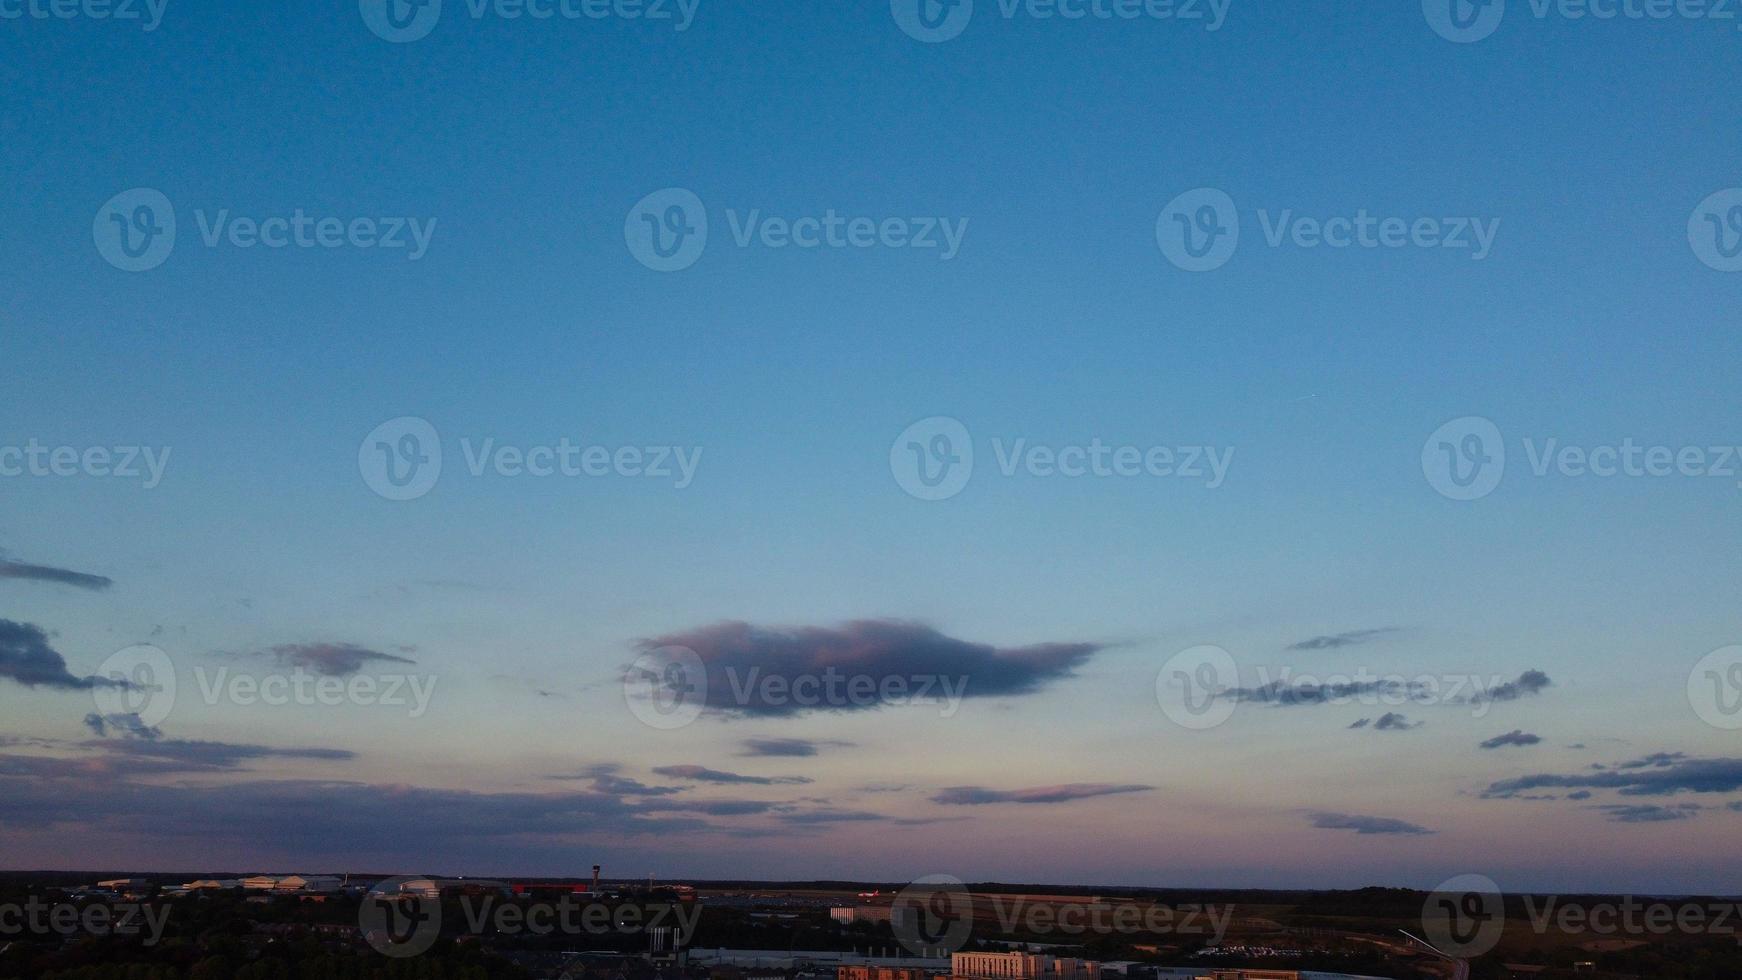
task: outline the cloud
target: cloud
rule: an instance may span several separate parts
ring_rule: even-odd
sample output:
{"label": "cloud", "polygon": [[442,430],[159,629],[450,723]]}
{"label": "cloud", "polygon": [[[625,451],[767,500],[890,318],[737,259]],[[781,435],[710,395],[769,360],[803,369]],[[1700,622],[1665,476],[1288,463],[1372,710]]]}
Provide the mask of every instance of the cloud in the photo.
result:
{"label": "cloud", "polygon": [[821,747],[849,747],[853,743],[841,741],[816,741],[799,738],[754,738],[744,740],[745,751],[740,755],[754,757],[815,757]]}
{"label": "cloud", "polygon": [[78,572],[55,567],[25,563],[0,558],[0,579],[13,579],[39,581],[70,586],[95,591],[105,590],[113,586],[113,580],[103,576]]}
{"label": "cloud", "polygon": [[1513,681],[1502,682],[1468,696],[1457,694],[1444,682],[1393,676],[1339,680],[1331,683],[1273,681],[1254,687],[1235,687],[1221,692],[1220,696],[1240,702],[1252,702],[1283,706],[1313,706],[1357,702],[1370,703],[1381,702],[1431,704],[1480,704],[1516,700],[1527,695],[1538,694],[1552,684],[1547,675],[1530,669]]}
{"label": "cloud", "polygon": [[1332,812],[1314,812],[1309,814],[1313,827],[1320,829],[1352,831],[1360,835],[1427,835],[1435,832],[1418,825],[1394,818],[1356,815]]}
{"label": "cloud", "polygon": [[1303,651],[1336,649],[1361,644],[1388,634],[1398,632],[1397,627],[1385,627],[1357,630],[1314,637],[1291,644],[1286,649],[1293,651]]}
{"label": "cloud", "polygon": [[728,716],[786,717],[813,711],[853,711],[877,708],[893,701],[928,701],[1027,695],[1067,677],[1105,647],[1090,643],[1045,643],[1008,649],[951,638],[924,624],[894,620],[857,620],[835,627],[764,627],[733,621],[642,640],[636,645],[645,652],[681,647],[697,654],[707,670],[705,704],[711,711]]}
{"label": "cloud", "polygon": [[239,768],[243,763],[270,758],[325,761],[348,761],[356,758],[356,753],[347,750],[323,748],[285,748],[211,741],[128,739],[104,741],[90,744],[114,755],[138,757],[182,764],[191,770],[229,770]]}
{"label": "cloud", "polygon": [[581,780],[590,781],[598,792],[622,796],[653,796],[668,795],[683,792],[684,787],[658,787],[646,785],[634,779],[620,775],[622,767],[616,764],[600,764],[587,768],[576,774],[547,776],[552,780]]}
{"label": "cloud", "polygon": [[800,825],[809,825],[880,821],[890,819],[882,814],[863,811],[818,810],[784,814],[777,818],[786,823]]}
{"label": "cloud", "polygon": [[1131,784],[1104,784],[1084,783],[1011,790],[998,790],[977,786],[962,786],[946,788],[931,797],[932,802],[949,805],[979,805],[1003,803],[1034,804],[1054,804],[1104,796],[1154,791],[1154,786]]}
{"label": "cloud", "polygon": [[108,738],[111,728],[119,737],[152,740],[161,739],[162,733],[161,728],[146,725],[137,713],[113,714],[105,715],[93,712],[86,715],[83,723],[100,739]]}
{"label": "cloud", "polygon": [[77,677],[69,672],[64,658],[49,645],[47,635],[36,625],[0,619],[0,678],[8,678],[26,687],[45,687],[68,690],[86,690],[96,687],[127,687],[127,682],[96,677]]}
{"label": "cloud", "polygon": [[1623,763],[1613,768],[1595,767],[1590,771],[1572,774],[1536,774],[1494,782],[1482,793],[1483,797],[1493,799],[1512,798],[1528,792],[1545,789],[1611,789],[1623,796],[1673,796],[1684,792],[1700,794],[1730,793],[1742,789],[1742,758],[1689,759],[1676,756],[1673,760],[1642,767]]}
{"label": "cloud", "polygon": [[1411,723],[1403,714],[1388,712],[1379,717],[1373,726],[1375,731],[1406,731],[1421,727],[1426,722],[1417,722]]}
{"label": "cloud", "polygon": [[1536,696],[1553,684],[1550,678],[1541,670],[1527,670],[1516,680],[1499,685],[1484,693],[1480,693],[1469,699],[1473,704],[1514,701],[1526,696]]}
{"label": "cloud", "polygon": [[1542,740],[1539,736],[1516,729],[1510,732],[1490,738],[1480,743],[1480,748],[1487,750],[1492,750],[1504,747],[1521,747],[1539,744]]}
{"label": "cloud", "polygon": [[1695,813],[1702,809],[1698,804],[1685,803],[1671,806],[1649,804],[1633,805],[1610,804],[1593,808],[1605,812],[1611,820],[1624,823],[1649,823],[1675,821],[1690,819]]}
{"label": "cloud", "polygon": [[383,653],[352,644],[311,644],[279,645],[268,652],[281,663],[303,668],[322,675],[342,677],[358,673],[367,662],[382,662],[404,664],[416,664],[415,660]]}
{"label": "cloud", "polygon": [[722,784],[736,784],[770,786],[775,785],[799,785],[813,783],[812,779],[798,776],[776,777],[758,777],[711,769],[697,765],[672,765],[652,769],[655,774],[675,779]]}

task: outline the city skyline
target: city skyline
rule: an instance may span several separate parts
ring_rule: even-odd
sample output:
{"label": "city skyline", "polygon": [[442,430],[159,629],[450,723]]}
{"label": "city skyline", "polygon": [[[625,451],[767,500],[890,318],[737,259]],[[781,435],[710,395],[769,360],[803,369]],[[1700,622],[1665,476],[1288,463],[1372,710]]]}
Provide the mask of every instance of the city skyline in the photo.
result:
{"label": "city skyline", "polygon": [[149,27],[82,15],[0,17],[9,91],[0,148],[17,190],[0,198],[0,352],[0,847],[9,868],[577,875],[594,863],[662,878],[899,881],[922,877],[1166,887],[1415,887],[1476,873],[1514,890],[1729,894],[1742,867],[1742,628],[1731,549],[1742,475],[1733,386],[1742,226],[1742,139],[1721,110],[1739,39],[1715,17],[1574,18],[1521,3],[1472,29],[1422,6],[1327,10],[1233,1],[1065,19],[1031,3],[857,5],[788,10],[671,2],[669,16],[508,17],[500,4],[449,3],[405,26],[379,3],[281,10],[170,0]]}

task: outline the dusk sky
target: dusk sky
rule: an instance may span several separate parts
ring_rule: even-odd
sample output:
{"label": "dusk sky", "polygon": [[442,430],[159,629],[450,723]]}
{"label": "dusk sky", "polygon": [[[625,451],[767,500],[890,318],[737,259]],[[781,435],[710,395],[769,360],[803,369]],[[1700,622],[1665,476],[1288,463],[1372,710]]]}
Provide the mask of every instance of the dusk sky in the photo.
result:
{"label": "dusk sky", "polygon": [[[1740,645],[1742,146],[1733,90],[1742,40],[1735,18],[1581,19],[1515,0],[1489,35],[1451,39],[1435,29],[1434,3],[1158,2],[1174,16],[1064,18],[993,0],[927,38],[908,2],[661,4],[673,16],[512,18],[478,0],[448,0],[425,37],[384,37],[379,1],[278,4],[169,0],[158,23],[0,13],[0,373],[0,866],[18,868],[572,875],[902,880],[918,877],[1181,886],[1425,886],[1473,872],[1514,888],[1733,892],[1742,861],[1742,651]],[[735,680],[835,671],[946,694],[803,706],[740,691]],[[632,663],[677,647],[704,667],[709,690],[693,723],[660,728]],[[399,684],[410,703],[262,704],[227,686],[236,675]],[[174,665],[174,698],[104,677],[110,656],[145,643]],[[1238,248],[1199,272],[1177,246],[1206,216],[1239,222]],[[172,206],[174,245],[131,272],[110,236],[147,211],[164,243]],[[261,245],[247,228],[300,215],[344,229],[328,244]],[[1394,245],[1335,247],[1323,240],[1368,218],[1411,230]],[[1676,460],[1658,475],[1594,472],[1608,447]],[[862,243],[795,245],[785,227],[833,217]],[[1179,670],[1208,691],[1209,720],[1168,700]],[[398,467],[440,445],[440,479],[401,487]],[[706,248],[671,258],[637,236],[700,233]],[[578,472],[536,476],[524,464],[567,445]],[[1102,475],[1056,471],[1101,449]]]}

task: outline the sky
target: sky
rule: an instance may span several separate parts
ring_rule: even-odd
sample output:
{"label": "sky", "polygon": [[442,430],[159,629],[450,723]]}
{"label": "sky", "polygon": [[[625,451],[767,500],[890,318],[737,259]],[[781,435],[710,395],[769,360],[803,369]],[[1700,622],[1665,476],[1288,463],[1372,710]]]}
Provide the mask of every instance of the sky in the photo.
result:
{"label": "sky", "polygon": [[[1480,872],[1509,889],[1734,890],[1742,801],[1742,621],[1734,556],[1742,478],[1736,431],[1742,146],[1728,93],[1742,36],[1733,17],[1579,17],[1519,0],[1461,30],[1427,4],[1248,3],[1050,5],[752,4],[570,5],[539,19],[501,5],[135,3],[141,21],[0,0],[0,364],[0,853],[9,867],[507,874],[906,880],[918,876],[1172,886],[1416,886]],[[803,706],[754,684],[833,672],[909,688]],[[340,703],[263,703],[235,678],[348,684]]]}

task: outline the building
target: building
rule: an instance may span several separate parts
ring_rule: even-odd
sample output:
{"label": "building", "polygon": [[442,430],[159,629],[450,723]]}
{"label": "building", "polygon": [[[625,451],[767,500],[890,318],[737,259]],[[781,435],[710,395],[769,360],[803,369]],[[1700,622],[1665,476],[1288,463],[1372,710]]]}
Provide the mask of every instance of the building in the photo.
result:
{"label": "building", "polygon": [[1199,980],[1301,980],[1302,975],[1299,971],[1271,970],[1228,969],[1230,970],[1215,970],[1197,979]]}
{"label": "building", "polygon": [[315,876],[290,875],[277,881],[273,891],[283,894],[329,894],[338,892],[344,884],[343,880],[334,876]]}
{"label": "building", "polygon": [[983,952],[957,953],[951,955],[951,980],[1056,980],[1100,980],[1100,963],[1093,961],[1056,957],[1024,952],[987,953]]}
{"label": "building", "polygon": [[829,909],[832,921],[847,925],[866,923],[871,924],[889,924],[892,919],[892,906],[855,906],[851,907],[837,907]]}
{"label": "building", "polygon": [[256,875],[241,880],[242,888],[249,891],[272,891],[276,889],[279,881],[279,877],[267,875]]}
{"label": "building", "polygon": [[852,965],[837,967],[837,980],[931,980],[934,975],[932,971],[918,967],[905,967]]}

